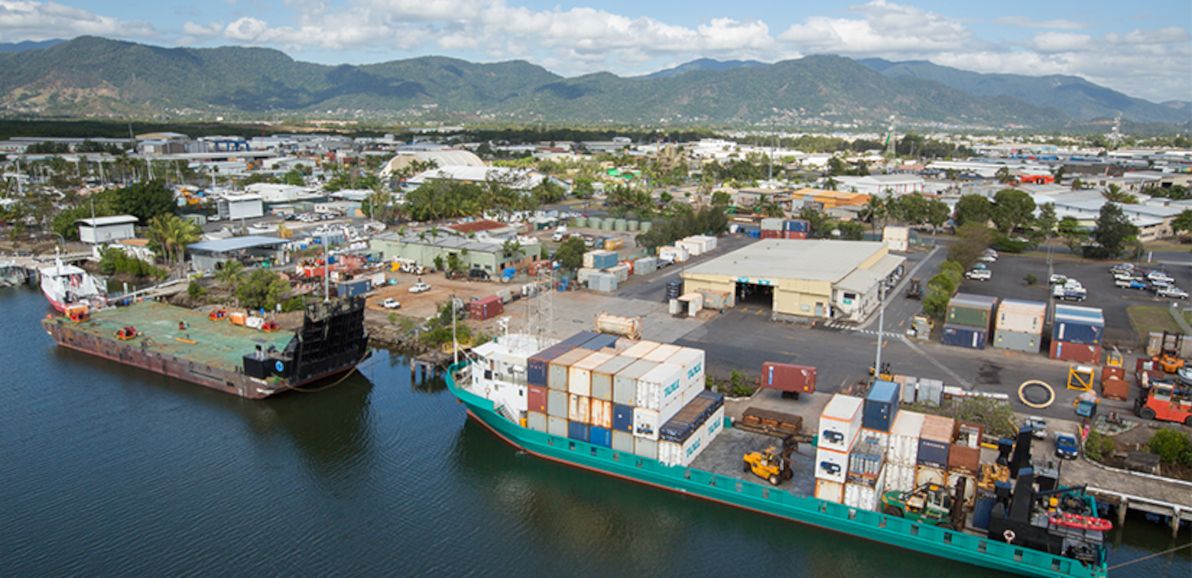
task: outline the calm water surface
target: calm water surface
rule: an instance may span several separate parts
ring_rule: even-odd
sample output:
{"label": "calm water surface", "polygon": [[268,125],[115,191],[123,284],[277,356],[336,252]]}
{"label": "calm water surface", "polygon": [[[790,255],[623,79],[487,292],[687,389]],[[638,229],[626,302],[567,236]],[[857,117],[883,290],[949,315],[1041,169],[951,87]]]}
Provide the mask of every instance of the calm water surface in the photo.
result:
{"label": "calm water surface", "polygon": [[[0,576],[107,575],[445,575],[544,576],[649,575],[882,576],[989,575],[976,569],[632,485],[520,455],[473,422],[440,384],[415,386],[404,360],[380,350],[357,375],[332,390],[315,394],[292,393],[268,401],[248,401],[54,347],[37,323],[48,311],[38,292],[0,289],[0,367],[5,372],[0,397]],[[1127,536],[1115,536],[1114,562],[1132,559],[1173,545],[1165,529],[1132,519]],[[1188,576],[1192,561],[1187,551],[1129,567],[1122,576]]]}

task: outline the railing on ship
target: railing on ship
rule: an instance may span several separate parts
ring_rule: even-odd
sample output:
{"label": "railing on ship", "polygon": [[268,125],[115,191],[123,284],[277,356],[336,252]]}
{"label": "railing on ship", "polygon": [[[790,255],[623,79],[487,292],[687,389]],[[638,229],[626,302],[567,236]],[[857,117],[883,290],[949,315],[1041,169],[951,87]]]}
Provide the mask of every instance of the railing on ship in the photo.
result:
{"label": "railing on ship", "polygon": [[[581,462],[593,458],[627,464],[642,472],[671,478],[681,468],[683,478],[693,483],[724,491],[730,491],[747,498],[759,499],[774,505],[793,508],[803,512],[813,512],[837,521],[846,520],[853,525],[850,532],[860,536],[868,528],[887,530],[925,545],[949,547],[974,556],[974,560],[982,558],[1001,561],[1009,561],[1040,574],[1067,576],[1105,576],[1106,572],[1084,566],[1078,561],[1035,550],[936,526],[920,524],[874,511],[864,510],[775,489],[769,486],[696,469],[667,466],[657,461],[564,437],[547,434],[547,445],[568,450],[576,455],[576,460]],[[449,368],[447,379],[452,385],[454,371],[465,366],[465,362]]]}

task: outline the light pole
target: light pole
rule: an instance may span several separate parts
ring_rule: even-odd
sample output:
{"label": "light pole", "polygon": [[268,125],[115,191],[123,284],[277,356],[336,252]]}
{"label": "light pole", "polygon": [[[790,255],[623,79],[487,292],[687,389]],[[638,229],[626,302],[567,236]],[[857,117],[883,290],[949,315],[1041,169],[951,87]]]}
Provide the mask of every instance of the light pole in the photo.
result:
{"label": "light pole", "polygon": [[877,334],[877,343],[875,356],[874,377],[876,380],[882,371],[882,352],[884,332],[884,314],[885,304],[884,300],[885,294],[885,281],[883,280],[879,286],[879,314]]}

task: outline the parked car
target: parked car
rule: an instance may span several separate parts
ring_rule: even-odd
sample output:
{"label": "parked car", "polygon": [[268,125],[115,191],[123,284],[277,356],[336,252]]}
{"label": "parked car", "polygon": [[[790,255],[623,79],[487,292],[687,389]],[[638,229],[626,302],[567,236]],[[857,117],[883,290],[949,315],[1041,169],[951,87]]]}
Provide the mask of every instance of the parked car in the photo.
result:
{"label": "parked car", "polygon": [[973,269],[964,274],[967,279],[978,281],[989,281],[992,277],[992,273],[987,269]]}
{"label": "parked car", "polygon": [[1075,436],[1068,433],[1056,433],[1055,440],[1055,455],[1062,459],[1074,459],[1078,457],[1079,453],[1079,446]]}
{"label": "parked car", "polygon": [[420,280],[410,287],[408,291],[415,294],[429,291],[432,287],[428,284]]}
{"label": "parked car", "polygon": [[978,258],[978,261],[988,263],[993,263],[997,261],[997,256],[990,254],[984,254]]}
{"label": "parked car", "polygon": [[1160,270],[1156,270],[1150,272],[1146,275],[1147,279],[1154,283],[1155,282],[1165,282],[1168,284],[1174,282],[1174,279],[1165,272]]}
{"label": "parked car", "polygon": [[1147,290],[1150,286],[1147,282],[1139,278],[1130,278],[1125,280],[1119,280],[1115,281],[1115,285],[1122,288],[1137,290]]}
{"label": "parked car", "polygon": [[1128,273],[1133,273],[1135,268],[1133,264],[1129,263],[1120,263],[1114,265],[1110,267],[1110,272],[1113,273],[1123,272]]}
{"label": "parked car", "polygon": [[973,264],[972,269],[977,270],[987,270],[988,268],[988,264],[981,262],[980,262]]}
{"label": "parked car", "polygon": [[1114,280],[1128,280],[1132,279],[1136,277],[1131,271],[1118,271],[1113,273]]}
{"label": "parked car", "polygon": [[1087,291],[1081,287],[1074,287],[1066,285],[1058,285],[1053,288],[1052,296],[1058,300],[1081,302],[1087,298]]}
{"label": "parked car", "polygon": [[1068,279],[1066,276],[1058,274],[1052,274],[1049,278],[1049,285],[1062,285],[1067,283]]}
{"label": "parked car", "polygon": [[1157,291],[1161,288],[1166,287],[1173,286],[1173,281],[1169,279],[1158,277],[1159,278],[1149,279],[1148,277],[1149,284]]}
{"label": "parked car", "polygon": [[1162,287],[1156,292],[1159,297],[1184,300],[1188,299],[1189,295],[1187,292],[1173,285],[1167,285],[1169,286]]}
{"label": "parked car", "polygon": [[1031,416],[1024,419],[1024,426],[1028,425],[1033,428],[1033,437],[1036,439],[1046,439],[1047,433],[1047,422],[1042,418]]}
{"label": "parked car", "polygon": [[400,302],[395,299],[391,298],[386,298],[382,303],[382,308],[393,310],[400,309],[401,305]]}

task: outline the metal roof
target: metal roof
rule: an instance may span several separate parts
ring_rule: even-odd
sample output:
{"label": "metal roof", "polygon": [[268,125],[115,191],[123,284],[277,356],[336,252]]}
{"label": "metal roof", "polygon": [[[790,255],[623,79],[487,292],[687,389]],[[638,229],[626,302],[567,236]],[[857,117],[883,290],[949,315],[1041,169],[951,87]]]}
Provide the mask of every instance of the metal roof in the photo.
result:
{"label": "metal roof", "polygon": [[886,247],[883,243],[864,241],[812,240],[784,240],[772,239],[757,242],[722,256],[686,269],[684,274],[721,275],[733,277],[827,281],[835,283],[853,272],[865,261]]}
{"label": "metal roof", "polygon": [[137,217],[129,215],[117,215],[112,216],[82,219],[77,220],[76,223],[93,227],[135,223],[139,220]]}
{"label": "metal roof", "polygon": [[868,291],[880,281],[888,277],[907,260],[900,256],[888,254],[868,269],[856,269],[834,285],[837,289],[862,293]]}
{"label": "metal roof", "polygon": [[242,236],[224,239],[204,241],[188,245],[188,250],[215,253],[222,253],[254,248],[283,246],[287,241],[278,237],[258,236]]}

